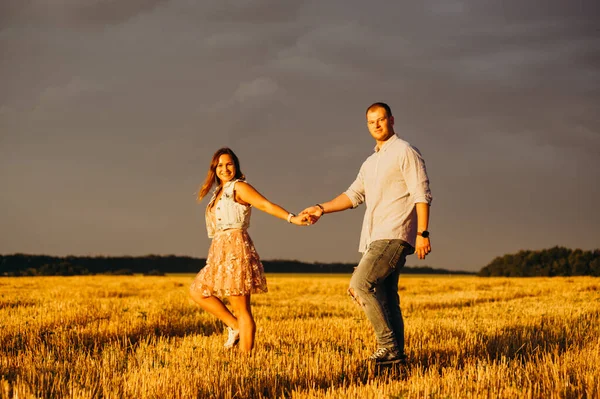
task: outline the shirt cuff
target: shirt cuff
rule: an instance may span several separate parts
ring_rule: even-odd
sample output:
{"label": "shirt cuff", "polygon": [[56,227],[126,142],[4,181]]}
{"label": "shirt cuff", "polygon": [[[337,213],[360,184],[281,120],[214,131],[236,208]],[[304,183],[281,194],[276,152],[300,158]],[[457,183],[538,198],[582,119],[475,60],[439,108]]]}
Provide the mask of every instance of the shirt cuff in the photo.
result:
{"label": "shirt cuff", "polygon": [[432,199],[432,197],[427,195],[424,195],[420,196],[415,196],[414,204],[421,203],[426,203],[429,205],[431,205]]}
{"label": "shirt cuff", "polygon": [[363,202],[361,196],[355,192],[351,190],[348,190],[343,193],[350,199],[350,200],[352,204],[352,208],[356,208],[357,207]]}

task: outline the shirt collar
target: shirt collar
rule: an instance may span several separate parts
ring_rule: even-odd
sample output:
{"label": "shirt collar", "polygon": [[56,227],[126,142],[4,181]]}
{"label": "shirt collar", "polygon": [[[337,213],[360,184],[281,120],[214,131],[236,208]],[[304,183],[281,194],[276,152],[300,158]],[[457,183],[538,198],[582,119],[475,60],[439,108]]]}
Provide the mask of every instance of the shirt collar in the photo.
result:
{"label": "shirt collar", "polygon": [[398,139],[398,138],[397,134],[393,134],[388,140],[386,140],[384,144],[378,149],[377,145],[375,145],[374,150],[376,152],[382,151],[387,149],[391,144],[392,143]]}

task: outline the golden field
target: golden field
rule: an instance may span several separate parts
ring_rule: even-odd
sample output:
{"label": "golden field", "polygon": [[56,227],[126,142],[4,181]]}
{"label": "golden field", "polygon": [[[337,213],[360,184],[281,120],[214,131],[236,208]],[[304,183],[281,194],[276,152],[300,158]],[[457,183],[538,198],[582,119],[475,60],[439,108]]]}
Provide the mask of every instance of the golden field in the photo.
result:
{"label": "golden field", "polygon": [[0,398],[438,398],[599,398],[600,394],[600,280],[588,277],[566,278],[484,278],[472,277],[402,276],[399,286],[406,329],[408,368],[375,370],[363,360],[376,348],[373,333],[362,312],[345,293],[350,275],[268,275],[270,293],[253,296],[253,309],[258,328],[255,352],[250,358],[221,348],[225,338],[222,325],[212,316],[198,309],[187,297],[192,275],[176,275],[160,277],[128,276],[44,277],[0,278]]}

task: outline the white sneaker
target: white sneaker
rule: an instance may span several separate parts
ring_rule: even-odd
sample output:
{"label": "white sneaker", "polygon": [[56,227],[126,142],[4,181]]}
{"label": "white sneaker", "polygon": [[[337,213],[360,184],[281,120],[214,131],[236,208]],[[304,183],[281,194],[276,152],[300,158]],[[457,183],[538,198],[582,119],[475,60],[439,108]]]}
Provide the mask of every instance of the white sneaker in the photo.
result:
{"label": "white sneaker", "polygon": [[239,330],[235,330],[231,327],[227,327],[228,334],[228,338],[225,344],[224,343],[224,348],[228,348],[227,349],[231,348],[239,342]]}

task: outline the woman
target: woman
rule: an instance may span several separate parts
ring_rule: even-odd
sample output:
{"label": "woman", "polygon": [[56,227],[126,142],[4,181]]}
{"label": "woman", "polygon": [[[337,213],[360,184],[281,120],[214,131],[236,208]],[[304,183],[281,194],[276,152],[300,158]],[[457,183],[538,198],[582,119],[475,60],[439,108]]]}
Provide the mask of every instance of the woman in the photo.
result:
{"label": "woman", "polygon": [[[251,312],[250,299],[251,294],[268,292],[263,266],[247,231],[249,224],[252,206],[272,215],[297,225],[310,225],[309,216],[296,216],[262,196],[256,189],[246,182],[237,157],[230,148],[221,148],[214,154],[204,183],[197,194],[199,202],[216,183],[216,188],[205,212],[206,223],[209,237],[213,238],[206,261],[206,265],[197,275],[190,288],[191,297],[201,307],[218,318],[227,326],[228,338],[224,347],[231,348],[239,342],[240,350],[248,353],[253,349],[256,326]],[[220,298],[228,297],[233,312],[229,310]]]}

